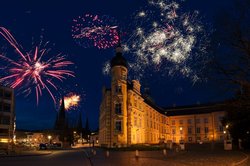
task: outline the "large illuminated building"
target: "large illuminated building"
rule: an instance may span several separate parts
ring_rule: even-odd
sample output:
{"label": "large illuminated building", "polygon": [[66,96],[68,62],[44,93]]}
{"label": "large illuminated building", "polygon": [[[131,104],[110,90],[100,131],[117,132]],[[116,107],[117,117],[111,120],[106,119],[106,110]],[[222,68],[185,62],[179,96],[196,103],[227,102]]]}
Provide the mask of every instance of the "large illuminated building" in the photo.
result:
{"label": "large illuminated building", "polygon": [[178,142],[182,141],[191,143],[215,141],[223,141],[224,137],[223,133],[224,129],[221,123],[221,119],[225,113],[221,108],[221,104],[205,105],[198,105],[186,107],[180,107],[160,108],[152,101],[147,93],[142,94],[140,81],[136,80],[129,81],[127,78],[128,72],[126,59],[122,55],[122,49],[120,45],[116,49],[116,54],[111,61],[111,88],[103,88],[102,97],[102,101],[100,106],[99,125],[99,141],[100,145],[109,147],[120,146],[129,146],[135,144],[154,144],[166,142]]}
{"label": "large illuminated building", "polygon": [[0,86],[0,144],[6,144],[6,146],[8,142],[13,142],[14,133],[15,121],[14,102],[14,90],[10,88],[6,87]]}

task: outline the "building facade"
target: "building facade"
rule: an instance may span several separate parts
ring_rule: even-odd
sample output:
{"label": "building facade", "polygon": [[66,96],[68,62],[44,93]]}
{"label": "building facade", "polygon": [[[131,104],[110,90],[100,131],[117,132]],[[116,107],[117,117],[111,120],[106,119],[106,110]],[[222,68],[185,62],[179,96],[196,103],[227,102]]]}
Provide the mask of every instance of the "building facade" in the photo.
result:
{"label": "building facade", "polygon": [[14,90],[10,88],[6,87],[0,86],[0,143],[3,144],[13,142],[14,136],[15,123],[14,100]]}
{"label": "building facade", "polygon": [[193,143],[197,142],[218,141],[223,140],[223,133],[224,129],[220,121],[223,116],[226,113],[220,109],[220,105],[194,106],[190,107],[168,108],[161,108],[156,105],[146,93],[142,94],[140,81],[136,80],[129,81],[127,78],[128,72],[126,59],[122,55],[122,49],[119,45],[116,49],[116,55],[111,61],[111,88],[104,87],[102,91],[102,101],[100,106],[99,123],[99,144],[102,146],[112,147],[117,146],[129,146],[135,144],[155,144],[169,141],[174,142],[179,142],[181,141]]}

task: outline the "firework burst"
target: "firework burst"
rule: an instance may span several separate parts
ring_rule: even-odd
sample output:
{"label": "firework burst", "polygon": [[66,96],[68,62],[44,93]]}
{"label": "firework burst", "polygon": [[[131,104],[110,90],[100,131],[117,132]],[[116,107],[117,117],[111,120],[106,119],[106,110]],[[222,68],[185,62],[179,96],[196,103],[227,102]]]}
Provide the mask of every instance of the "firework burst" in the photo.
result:
{"label": "firework burst", "polygon": [[139,73],[141,74],[136,76],[139,77],[148,67],[150,70],[155,69],[158,71],[163,71],[171,76],[177,73],[181,73],[184,77],[190,77],[194,82],[198,80],[197,72],[195,73],[192,65],[194,59],[198,59],[198,57],[203,55],[201,52],[205,51],[205,43],[201,44],[202,39],[204,42],[205,32],[198,18],[198,11],[190,13],[181,12],[180,6],[177,2],[165,0],[155,0],[153,1],[148,1],[148,4],[147,8],[141,10],[135,14],[134,18],[136,27],[133,28],[133,32],[131,36],[129,36],[127,42],[125,40],[124,51],[131,53],[134,55],[133,61],[130,66],[135,73]]}
{"label": "firework burst", "polygon": [[70,110],[74,109],[78,107],[81,100],[81,99],[80,95],[74,94],[75,93],[70,93],[64,97],[64,101],[65,107],[66,110]]}
{"label": "firework burst", "polygon": [[64,81],[67,76],[74,77],[74,72],[64,68],[74,63],[65,59],[65,57],[60,54],[54,55],[46,59],[45,58],[49,53],[51,49],[46,47],[47,43],[42,47],[41,45],[35,46],[34,50],[27,52],[22,51],[21,48],[22,48],[8,30],[3,27],[0,27],[0,33],[9,43],[16,51],[19,56],[18,60],[15,60],[3,55],[0,55],[0,58],[4,60],[8,64],[2,70],[5,75],[0,78],[0,82],[11,87],[15,89],[19,89],[28,96],[34,88],[36,94],[37,104],[38,104],[40,95],[42,97],[42,91],[45,90],[49,93],[55,103],[56,103],[55,96],[52,92],[52,88],[56,90],[58,89],[57,85],[54,80]]}
{"label": "firework burst", "polygon": [[100,49],[106,49],[112,47],[117,44],[119,40],[117,26],[113,18],[111,18],[107,16],[102,16],[87,14],[83,15],[85,16],[79,16],[78,18],[74,19],[73,20],[74,25],[72,27],[72,36],[75,41],[79,44],[84,47],[90,47],[94,46]]}

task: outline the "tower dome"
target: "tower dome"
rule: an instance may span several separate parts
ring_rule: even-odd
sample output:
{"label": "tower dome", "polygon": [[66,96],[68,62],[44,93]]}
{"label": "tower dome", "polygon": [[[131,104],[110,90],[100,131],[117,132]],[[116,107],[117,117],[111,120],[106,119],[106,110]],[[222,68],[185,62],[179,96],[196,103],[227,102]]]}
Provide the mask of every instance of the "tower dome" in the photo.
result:
{"label": "tower dome", "polygon": [[115,57],[112,58],[111,63],[111,68],[115,66],[123,66],[127,68],[128,64],[127,66],[127,62],[126,60],[122,55],[122,48],[120,44],[116,47],[116,53]]}

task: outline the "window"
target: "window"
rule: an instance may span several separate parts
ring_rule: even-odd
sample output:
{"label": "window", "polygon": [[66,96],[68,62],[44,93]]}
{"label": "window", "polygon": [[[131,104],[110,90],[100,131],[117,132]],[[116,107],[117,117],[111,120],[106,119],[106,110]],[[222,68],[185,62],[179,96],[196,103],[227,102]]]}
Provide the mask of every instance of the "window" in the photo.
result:
{"label": "window", "polygon": [[4,90],[0,89],[0,97],[3,97],[3,91]]}
{"label": "window", "polygon": [[219,127],[219,131],[222,132],[223,132],[223,126],[220,125]]}
{"label": "window", "polygon": [[115,89],[116,94],[121,93],[122,93],[122,86],[121,85],[117,85]]}
{"label": "window", "polygon": [[11,107],[10,104],[6,103],[4,103],[3,110],[5,112],[10,112],[11,111]]}
{"label": "window", "polygon": [[5,91],[4,94],[4,98],[9,100],[10,98],[11,100],[11,92]]}
{"label": "window", "polygon": [[122,70],[122,76],[121,76],[123,80],[127,80],[127,72],[124,70]]}
{"label": "window", "polygon": [[137,126],[137,117],[134,117],[134,126]]}
{"label": "window", "polygon": [[4,111],[3,110],[2,107],[3,109],[3,104],[4,103],[0,102],[0,111]]}
{"label": "window", "polygon": [[200,119],[196,119],[196,123],[200,123]]}
{"label": "window", "polygon": [[208,127],[205,127],[205,133],[208,133],[209,131]]}
{"label": "window", "polygon": [[208,118],[204,118],[204,123],[208,123]]}
{"label": "window", "polygon": [[218,119],[220,122],[224,119],[223,118],[222,116],[219,116]]}
{"label": "window", "polygon": [[192,124],[192,119],[188,119],[188,124]]}
{"label": "window", "polygon": [[192,137],[188,137],[188,141],[191,142],[192,142]]}
{"label": "window", "polygon": [[175,125],[175,120],[172,120],[172,125]]}
{"label": "window", "polygon": [[172,128],[172,134],[175,134],[176,133],[174,128],[173,130]]}
{"label": "window", "polygon": [[4,116],[0,119],[0,121],[1,119],[0,124],[9,125],[10,123],[10,117],[6,116]]}
{"label": "window", "polygon": [[116,121],[115,124],[115,130],[119,132],[123,131],[122,130],[122,125],[121,127],[122,124],[120,120],[118,121]]}
{"label": "window", "polygon": [[0,129],[0,135],[6,135],[10,132],[9,131],[8,129]]}
{"label": "window", "polygon": [[196,133],[200,133],[200,127],[197,127],[196,129]]}
{"label": "window", "polygon": [[134,106],[137,107],[137,100],[134,100]]}
{"label": "window", "polygon": [[190,127],[188,127],[188,134],[192,134],[192,128]]}
{"label": "window", "polygon": [[121,115],[122,111],[121,113],[121,103],[117,103],[116,105],[115,103],[115,113]]}
{"label": "window", "polygon": [[182,124],[183,124],[183,120],[180,120],[179,123]]}
{"label": "window", "polygon": [[139,127],[141,127],[141,119],[139,119]]}

